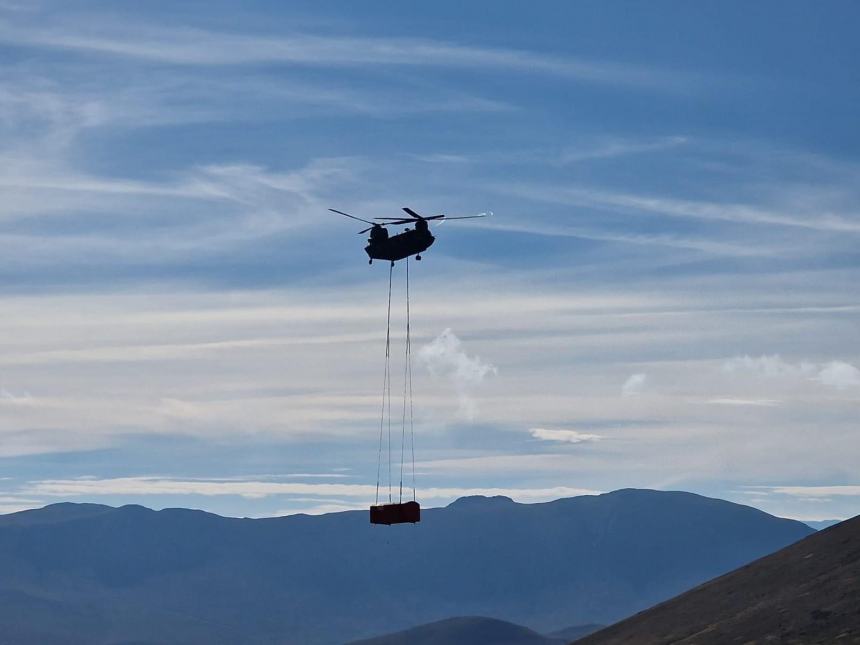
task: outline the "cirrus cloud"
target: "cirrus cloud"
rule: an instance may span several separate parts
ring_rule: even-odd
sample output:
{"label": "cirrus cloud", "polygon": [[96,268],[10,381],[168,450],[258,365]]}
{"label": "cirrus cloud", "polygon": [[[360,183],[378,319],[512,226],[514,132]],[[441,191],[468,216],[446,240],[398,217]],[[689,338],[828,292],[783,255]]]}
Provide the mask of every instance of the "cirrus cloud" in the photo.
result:
{"label": "cirrus cloud", "polygon": [[581,443],[595,442],[604,438],[600,435],[580,432],[575,430],[561,429],[531,428],[528,432],[536,439],[546,441],[550,441],[576,444]]}

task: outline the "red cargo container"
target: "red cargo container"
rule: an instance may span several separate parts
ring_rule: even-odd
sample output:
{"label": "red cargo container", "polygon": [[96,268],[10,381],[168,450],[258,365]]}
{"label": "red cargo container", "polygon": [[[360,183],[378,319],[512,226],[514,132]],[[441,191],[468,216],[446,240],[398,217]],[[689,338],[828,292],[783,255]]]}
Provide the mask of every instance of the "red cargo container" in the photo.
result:
{"label": "red cargo container", "polygon": [[416,523],[420,522],[420,505],[414,501],[410,501],[405,503],[395,504],[374,505],[370,507],[370,522],[373,524],[380,524],[389,525],[403,523]]}

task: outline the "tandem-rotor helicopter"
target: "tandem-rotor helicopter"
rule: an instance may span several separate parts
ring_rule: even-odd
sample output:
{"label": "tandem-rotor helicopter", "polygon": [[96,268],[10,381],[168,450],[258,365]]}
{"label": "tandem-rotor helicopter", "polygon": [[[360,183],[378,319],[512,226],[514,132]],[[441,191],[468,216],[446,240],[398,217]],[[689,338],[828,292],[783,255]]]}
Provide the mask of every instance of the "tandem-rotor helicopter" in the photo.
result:
{"label": "tandem-rotor helicopter", "polygon": [[[371,221],[334,209],[327,209],[332,212],[372,225],[358,234],[370,233],[365,249],[371,265],[374,259],[391,261],[392,265],[396,261],[415,255],[417,260],[421,260],[421,253],[430,247],[435,242],[435,237],[430,233],[428,222],[433,221],[439,221],[478,218],[485,217],[492,213],[484,213],[476,215],[455,217],[449,217],[443,214],[426,217],[420,215],[409,207],[402,208],[411,217],[385,217],[373,218],[377,221]],[[391,225],[403,225],[414,224],[414,229],[408,229],[391,236],[385,227]]]}
{"label": "tandem-rotor helicopter", "polygon": [[[376,259],[389,261],[388,303],[385,354],[385,374],[379,430],[379,441],[375,503],[370,508],[370,523],[384,525],[416,523],[421,521],[420,506],[416,499],[411,357],[410,316],[409,257],[415,255],[415,260],[421,260],[421,253],[428,249],[436,240],[429,230],[429,221],[441,222],[447,219],[468,219],[485,217],[492,213],[455,217],[448,217],[442,214],[425,217],[406,206],[404,211],[409,217],[377,217],[372,221],[332,208],[327,210],[370,225],[358,234],[370,233],[365,250],[371,263]],[[397,435],[392,436],[393,425],[391,414],[391,321],[392,285],[395,262],[406,259],[405,266],[406,322],[403,403],[400,432],[401,436],[399,491],[395,503],[393,471],[396,467],[392,447]],[[407,458],[407,436],[410,448],[412,467],[412,501],[408,500],[408,480],[407,485],[407,501],[404,501],[404,475]],[[414,228],[390,235],[386,227],[413,224]],[[388,503],[384,503],[385,489],[385,470],[387,470]],[[387,469],[384,469],[383,445],[387,445]],[[386,427],[388,440],[384,441]]]}

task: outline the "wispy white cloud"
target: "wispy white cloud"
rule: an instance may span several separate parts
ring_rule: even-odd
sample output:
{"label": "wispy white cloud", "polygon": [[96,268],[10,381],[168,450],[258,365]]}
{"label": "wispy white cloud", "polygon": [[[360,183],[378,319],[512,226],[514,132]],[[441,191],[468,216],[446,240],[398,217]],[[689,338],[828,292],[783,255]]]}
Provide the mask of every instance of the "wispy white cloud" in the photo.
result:
{"label": "wispy white cloud", "polygon": [[[0,423],[0,457],[11,458],[20,458],[33,455],[56,454],[82,452],[103,449],[115,444],[124,431],[116,428],[113,432],[100,428],[93,431],[82,431],[78,421],[73,420],[65,427],[58,422],[52,425],[63,429],[46,428],[32,425],[29,420],[46,417],[46,406],[41,401],[37,404],[22,406],[16,406],[17,410],[4,409],[3,419]],[[67,413],[73,408],[69,406]]]}
{"label": "wispy white cloud", "polygon": [[744,398],[727,397],[723,398],[714,398],[707,401],[708,403],[717,405],[734,406],[772,407],[780,404],[780,401],[775,399],[754,399]]}
{"label": "wispy white cloud", "polygon": [[779,355],[763,356],[756,357],[743,356],[730,359],[723,364],[723,370],[729,373],[744,372],[759,374],[765,377],[774,378],[801,378],[807,380],[816,381],[826,386],[841,390],[860,387],[860,371],[853,365],[847,362],[838,360],[817,364],[805,361],[793,363],[783,360]]}
{"label": "wispy white cloud", "polygon": [[504,70],[531,74],[539,73],[591,82],[674,89],[697,82],[693,74],[655,69],[637,65],[594,61],[524,50],[479,47],[422,38],[401,38],[330,36],[296,33],[275,38],[251,34],[216,32],[186,27],[169,28],[138,25],[131,31],[121,24],[109,23],[74,25],[68,19],[63,27],[0,24],[0,41],[11,44],[88,52],[180,65],[242,65],[272,63],[308,66],[360,67],[370,65],[423,66]]}
{"label": "wispy white cloud", "polygon": [[606,242],[612,242],[638,246],[651,246],[698,251],[716,256],[757,257],[769,256],[774,257],[785,251],[784,247],[772,244],[767,246],[714,238],[689,236],[672,233],[634,233],[602,230],[587,227],[545,223],[495,222],[475,225],[494,230],[552,237],[564,237]]}
{"label": "wispy white cloud", "polygon": [[41,502],[15,502],[17,503],[4,504],[0,504],[0,514],[9,514],[32,509],[42,506]]}
{"label": "wispy white cloud", "polygon": [[751,205],[730,203],[711,203],[701,201],[593,192],[590,194],[595,203],[640,210],[657,214],[713,220],[721,220],[745,224],[776,225],[834,232],[855,233],[860,232],[860,220],[855,215],[781,212]]}
{"label": "wispy white cloud", "polygon": [[581,432],[576,430],[562,429],[532,428],[529,431],[532,437],[540,440],[575,444],[599,441],[603,438],[601,435]]}
{"label": "wispy white cloud", "polygon": [[622,396],[627,397],[635,396],[641,394],[645,386],[647,379],[647,375],[644,373],[636,373],[627,378],[623,384],[621,390]]}
{"label": "wispy white cloud", "polygon": [[274,495],[307,495],[361,497],[373,497],[376,489],[374,485],[283,482],[265,480],[255,481],[179,479],[152,477],[122,477],[109,479],[85,478],[37,481],[28,485],[24,490],[31,494],[49,496],[70,497],[116,495],[191,495],[212,496],[235,495],[251,499],[262,498]]}
{"label": "wispy white cloud", "polygon": [[812,375],[816,370],[816,366],[811,363],[803,361],[792,363],[784,360],[778,355],[764,355],[756,357],[745,355],[728,359],[723,363],[722,368],[726,373],[747,372],[759,374],[767,377],[800,376]]}
{"label": "wispy white cloud", "polygon": [[455,474],[459,476],[500,476],[506,473],[520,475],[527,473],[539,473],[543,475],[568,473],[581,463],[579,454],[535,453],[520,454],[509,452],[498,452],[491,454],[475,454],[418,461],[415,466],[419,471],[434,474]]}
{"label": "wispy white cloud", "polygon": [[856,496],[860,497],[860,485],[832,485],[818,486],[798,485],[792,486],[759,486],[749,487],[754,491],[808,498],[839,496]]}
{"label": "wispy white cloud", "polygon": [[8,405],[25,406],[34,405],[35,401],[30,393],[26,391],[23,391],[19,393],[11,391],[4,386],[0,386],[0,405]]}
{"label": "wispy white cloud", "polygon": [[[150,477],[125,477],[105,479],[83,477],[79,478],[34,481],[23,487],[23,492],[30,495],[52,497],[143,496],[173,495],[226,496],[239,496],[252,499],[286,495],[292,496],[301,495],[309,499],[320,498],[322,502],[331,497],[354,498],[373,500],[376,493],[376,485],[284,482],[264,480],[248,480],[244,481],[215,479],[211,480]],[[523,502],[549,501],[557,498],[593,494],[598,492],[587,489],[557,486],[544,488],[469,487],[428,487],[420,490],[420,495],[423,500],[446,503],[463,496],[478,495],[493,496],[504,495]]]}
{"label": "wispy white cloud", "polygon": [[670,149],[684,145],[689,142],[689,138],[682,136],[671,136],[645,140],[635,140],[615,138],[599,142],[598,144],[584,145],[569,149],[562,153],[559,160],[561,164],[575,163],[600,159],[608,159],[633,155],[656,152]]}
{"label": "wispy white cloud", "polygon": [[40,8],[40,2],[27,0],[2,0],[0,3],[0,10],[12,12],[33,12]]}
{"label": "wispy white cloud", "polygon": [[[270,515],[281,516],[297,514],[316,515],[349,511],[367,510],[367,504],[363,502],[329,502],[317,500],[312,500],[311,506],[284,506]],[[309,500],[302,500],[306,502]]]}
{"label": "wispy white cloud", "polygon": [[614,210],[624,212],[637,212],[676,218],[685,218],[716,222],[728,222],[750,225],[770,225],[838,233],[860,233],[860,218],[854,213],[793,212],[755,204],[710,201],[678,198],[669,196],[642,195],[589,187],[578,187],[537,184],[510,183],[493,185],[498,192],[527,198],[535,201]]}

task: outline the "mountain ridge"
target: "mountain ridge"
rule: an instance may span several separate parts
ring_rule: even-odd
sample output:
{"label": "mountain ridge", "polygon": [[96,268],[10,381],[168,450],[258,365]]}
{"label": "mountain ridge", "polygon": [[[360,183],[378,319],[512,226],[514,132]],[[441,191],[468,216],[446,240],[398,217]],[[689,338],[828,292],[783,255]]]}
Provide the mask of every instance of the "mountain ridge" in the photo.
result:
{"label": "mountain ridge", "polygon": [[604,626],[590,624],[573,626],[547,634],[541,634],[525,627],[501,620],[479,616],[458,616],[417,626],[398,632],[350,642],[345,645],[565,645],[599,629]]}
{"label": "mountain ridge", "polygon": [[[752,508],[687,493],[630,489],[601,495],[562,499],[540,504],[522,504],[491,498],[425,510],[419,526],[371,527],[365,511],[255,519],[229,518],[191,509],[150,510],[139,506],[57,505],[0,518],[0,565],[7,574],[0,581],[0,593],[17,594],[19,609],[0,607],[0,630],[7,634],[19,615],[29,615],[42,631],[28,642],[48,642],[47,633],[63,633],[59,616],[74,616],[84,644],[115,643],[110,638],[127,641],[180,641],[190,643],[263,643],[278,642],[327,645],[403,629],[456,615],[478,615],[513,622],[544,633],[581,623],[608,624],[813,532],[804,524],[771,516]],[[54,611],[46,611],[43,600],[61,603]]]}
{"label": "mountain ridge", "polygon": [[525,627],[497,619],[478,616],[463,616],[445,619],[407,629],[400,632],[350,642],[345,645],[566,645],[568,640],[546,636]]}

